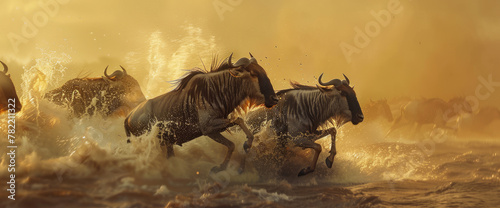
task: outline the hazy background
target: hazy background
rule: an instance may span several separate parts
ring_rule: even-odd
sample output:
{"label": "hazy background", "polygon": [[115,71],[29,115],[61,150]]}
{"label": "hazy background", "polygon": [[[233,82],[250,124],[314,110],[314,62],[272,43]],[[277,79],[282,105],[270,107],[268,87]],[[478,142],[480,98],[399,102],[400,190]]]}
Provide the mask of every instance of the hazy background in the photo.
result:
{"label": "hazy background", "polygon": [[[276,89],[288,88],[288,80],[295,80],[307,84],[315,84],[317,76],[324,72],[326,79],[340,78],[344,72],[356,87],[358,97],[362,103],[370,99],[389,98],[399,96],[449,98],[455,96],[473,95],[479,83],[478,76],[486,77],[491,74],[494,81],[500,81],[500,1],[486,1],[450,0],[445,1],[423,0],[400,0],[401,13],[392,15],[392,20],[358,53],[353,54],[349,63],[339,47],[341,41],[354,46],[355,28],[364,29],[366,24],[375,20],[370,11],[377,12],[388,7],[389,0],[371,1],[348,1],[342,0],[306,1],[224,0],[215,1],[197,0],[184,1],[164,0],[139,1],[121,0],[104,1],[90,0],[85,1],[65,0],[58,4],[59,9],[49,15],[39,5],[40,1],[1,0],[0,7],[1,49],[0,60],[7,63],[19,93],[23,71],[36,66],[36,60],[47,59],[66,68],[60,83],[50,83],[56,85],[79,75],[100,76],[107,65],[116,70],[120,64],[127,68],[130,74],[138,79],[148,98],[167,92],[170,88],[168,81],[176,79],[187,69],[194,67],[203,67],[201,60],[209,67],[212,57],[217,53],[221,59],[233,52],[236,59],[247,55],[251,51],[267,71]],[[16,50],[8,37],[14,33],[23,38],[22,30],[25,18],[32,22],[34,17],[40,18],[40,11],[48,16],[46,24],[41,24],[35,36],[24,40]],[[497,90],[485,103],[498,106],[500,94]],[[224,6],[228,10],[223,13],[218,12],[214,5]],[[151,85],[151,78],[160,84]]]}

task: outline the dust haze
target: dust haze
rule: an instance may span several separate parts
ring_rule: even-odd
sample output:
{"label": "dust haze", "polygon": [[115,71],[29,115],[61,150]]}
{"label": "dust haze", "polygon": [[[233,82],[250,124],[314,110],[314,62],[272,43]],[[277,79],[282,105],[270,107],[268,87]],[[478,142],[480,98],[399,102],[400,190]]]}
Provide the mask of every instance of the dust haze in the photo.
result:
{"label": "dust haze", "polygon": [[[17,89],[21,89],[22,73],[36,65],[36,59],[65,57],[63,64],[66,69],[60,83],[78,76],[100,77],[107,64],[114,70],[123,65],[140,83],[148,98],[167,92],[172,87],[168,81],[174,80],[184,73],[183,69],[209,66],[213,56],[217,54],[220,60],[233,52],[237,58],[253,53],[267,71],[276,90],[288,88],[289,79],[312,85],[317,84],[316,77],[325,72],[325,79],[341,78],[343,72],[350,78],[362,104],[371,99],[390,98],[404,96],[415,98],[424,97],[439,97],[446,99],[457,96],[473,95],[480,84],[479,76],[486,78],[491,75],[493,81],[500,81],[500,60],[497,56],[500,52],[500,1],[468,1],[464,0],[434,1],[429,0],[415,1],[406,0],[394,1],[385,0],[364,2],[358,1],[316,1],[312,2],[296,1],[227,1],[223,0],[209,1],[198,0],[184,1],[150,1],[146,2],[130,1],[58,1],[48,14],[40,4],[57,1],[26,1],[4,0],[0,10],[2,34],[0,44],[3,50],[0,59],[8,64]],[[345,43],[355,47],[356,27],[366,33],[366,25],[378,21],[371,13],[387,9],[392,5],[401,11],[393,15],[385,26],[378,24],[379,28],[364,47],[346,57],[340,45]],[[481,104],[499,106],[500,94],[493,91],[490,97]],[[29,38],[22,34],[25,24],[34,24],[34,20],[39,22]],[[165,84],[158,86],[147,86],[149,78]],[[12,34],[22,37],[23,41],[12,41]],[[46,19],[39,15],[44,12]],[[484,87],[481,92],[488,93]]]}

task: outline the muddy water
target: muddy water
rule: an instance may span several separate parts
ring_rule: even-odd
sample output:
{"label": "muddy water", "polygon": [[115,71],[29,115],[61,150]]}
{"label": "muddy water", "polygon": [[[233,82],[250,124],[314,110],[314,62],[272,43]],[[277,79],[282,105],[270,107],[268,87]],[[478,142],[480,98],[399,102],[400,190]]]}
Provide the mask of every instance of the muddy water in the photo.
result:
{"label": "muddy water", "polygon": [[[337,155],[332,169],[328,169],[324,163],[329,147],[329,137],[319,140],[325,148],[320,157],[317,170],[311,174],[298,178],[295,174],[310,163],[310,151],[292,148],[285,165],[273,164],[272,135],[267,132],[260,134],[253,150],[249,153],[245,171],[239,175],[237,171],[243,153],[241,149],[244,135],[238,128],[224,134],[237,144],[237,149],[228,170],[215,174],[209,174],[210,169],[222,161],[225,151],[223,146],[205,137],[199,138],[180,147],[175,147],[176,157],[168,160],[155,138],[149,135],[132,139],[132,144],[127,144],[122,125],[122,118],[95,118],[70,119],[50,104],[42,101],[37,108],[45,114],[37,120],[25,114],[19,115],[17,122],[16,187],[16,201],[6,200],[9,192],[1,191],[2,207],[163,207],[167,205],[173,207],[214,207],[237,206],[264,207],[333,207],[355,206],[359,207],[428,206],[490,207],[500,205],[500,157],[498,153],[500,143],[497,137],[482,136],[475,138],[447,133],[432,143],[424,132],[411,141],[399,135],[391,138],[383,138],[383,126],[378,123],[368,123],[363,127],[344,126],[341,130],[337,144]],[[7,179],[7,156],[2,155],[1,176]],[[2,138],[6,135],[2,129]],[[2,140],[2,146],[8,145]],[[2,124],[6,123],[2,117]]]}

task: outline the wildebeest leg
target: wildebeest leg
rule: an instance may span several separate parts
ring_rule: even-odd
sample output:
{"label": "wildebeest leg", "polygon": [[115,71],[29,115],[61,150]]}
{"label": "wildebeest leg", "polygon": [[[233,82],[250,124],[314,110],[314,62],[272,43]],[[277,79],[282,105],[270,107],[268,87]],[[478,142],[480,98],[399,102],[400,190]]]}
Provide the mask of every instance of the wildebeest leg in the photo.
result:
{"label": "wildebeest leg", "polygon": [[422,125],[421,123],[417,123],[417,125],[410,136],[410,140],[411,139],[415,138],[415,136],[419,131],[420,133],[420,130]]}
{"label": "wildebeest leg", "polygon": [[[253,142],[254,136],[248,128],[244,121],[241,117],[239,117],[233,122],[240,126],[246,135],[247,137],[247,141],[244,142],[243,148],[246,153],[248,153],[248,151],[251,147]],[[242,173],[244,171],[246,160],[246,156],[243,156],[240,163],[240,167],[238,171],[240,173]]]}
{"label": "wildebeest leg", "polygon": [[403,122],[403,117],[402,115],[395,119],[394,121],[388,132],[386,133],[385,137],[387,137],[395,130],[407,125],[411,124],[411,122]]}
{"label": "wildebeest leg", "polygon": [[311,148],[315,151],[314,156],[312,162],[310,166],[301,170],[298,175],[298,176],[302,176],[312,172],[315,170],[317,161],[320,153],[322,150],[322,146],[306,138],[302,138],[296,145],[305,149],[306,148]]}
{"label": "wildebeest leg", "polygon": [[331,136],[331,147],[330,154],[326,159],[326,161],[325,161],[328,168],[331,168],[334,160],[334,158],[336,154],[336,134],[337,132],[335,128],[330,128],[332,129],[328,129],[329,132]]}
{"label": "wildebeest leg", "polygon": [[171,157],[175,157],[174,148],[173,150],[173,145],[172,143],[167,141],[166,144],[167,155],[167,159]]}
{"label": "wildebeest leg", "polygon": [[251,147],[253,142],[254,136],[248,128],[243,119],[239,117],[233,122],[240,126],[246,135],[247,136],[247,140],[244,144],[243,147],[246,153]]}
{"label": "wildebeest leg", "polygon": [[220,166],[216,166],[211,169],[211,173],[212,172],[216,173],[226,169],[227,166],[235,147],[234,143],[229,140],[223,136],[219,133],[212,133],[207,135],[209,137],[215,141],[221,144],[222,144],[228,148],[224,161],[222,162]]}
{"label": "wildebeest leg", "polygon": [[162,123],[157,124],[157,126],[159,129],[159,131],[157,137],[158,137],[160,146],[164,146],[166,147],[167,155],[167,159],[173,157],[175,157],[173,146],[175,143],[175,142],[171,140],[170,135],[165,130],[165,125]]}

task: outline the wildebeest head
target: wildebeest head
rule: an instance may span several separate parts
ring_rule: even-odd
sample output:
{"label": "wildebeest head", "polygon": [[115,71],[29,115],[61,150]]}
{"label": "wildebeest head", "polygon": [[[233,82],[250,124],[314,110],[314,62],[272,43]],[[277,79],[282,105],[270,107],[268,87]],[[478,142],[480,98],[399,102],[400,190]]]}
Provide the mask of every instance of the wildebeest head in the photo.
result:
{"label": "wildebeest head", "polygon": [[139,84],[137,80],[131,76],[127,74],[127,70],[123,67],[121,65],[122,71],[117,70],[110,75],[107,74],[107,66],[104,72],[105,77],[104,75],[103,79],[109,82],[111,86],[111,89],[115,88],[116,89],[124,89],[123,100],[123,104],[127,105],[128,107],[133,108],[142,102],[146,100],[145,96],[143,94]]}
{"label": "wildebeest head", "polygon": [[[355,125],[363,121],[364,117],[359,103],[357,99],[356,94],[353,88],[349,86],[350,82],[348,78],[344,75],[345,79],[346,80],[334,79],[325,83],[321,81],[323,74],[321,74],[318,80],[321,86],[329,86],[333,85],[339,92],[340,90],[340,94],[347,99],[347,101],[352,118],[351,117],[351,122]],[[326,89],[320,87],[321,91]]]}
{"label": "wildebeest head", "polygon": [[233,69],[229,69],[230,74],[235,77],[239,77],[250,80],[256,88],[256,92],[261,92],[255,95],[258,99],[257,101],[262,104],[262,99],[264,99],[264,103],[267,108],[270,108],[278,103],[278,99],[269,78],[268,77],[266,71],[258,64],[256,59],[250,54],[251,58],[242,58],[238,60],[234,65],[231,61],[232,53],[228,60],[228,64]]}
{"label": "wildebeest head", "polygon": [[386,118],[389,122],[392,122],[394,119],[389,105],[387,99],[383,99],[381,100],[373,101],[371,100],[368,108],[365,108],[365,110],[369,108],[377,113],[381,113],[382,116]]}
{"label": "wildebeest head", "polygon": [[3,66],[3,71],[0,71],[0,113],[8,109],[8,104],[13,104],[9,102],[8,103],[8,99],[15,99],[15,108],[13,108],[17,111],[21,111],[22,106],[17,95],[14,85],[10,77],[10,74],[7,74],[8,70],[7,66],[4,62],[0,61],[0,62]]}

